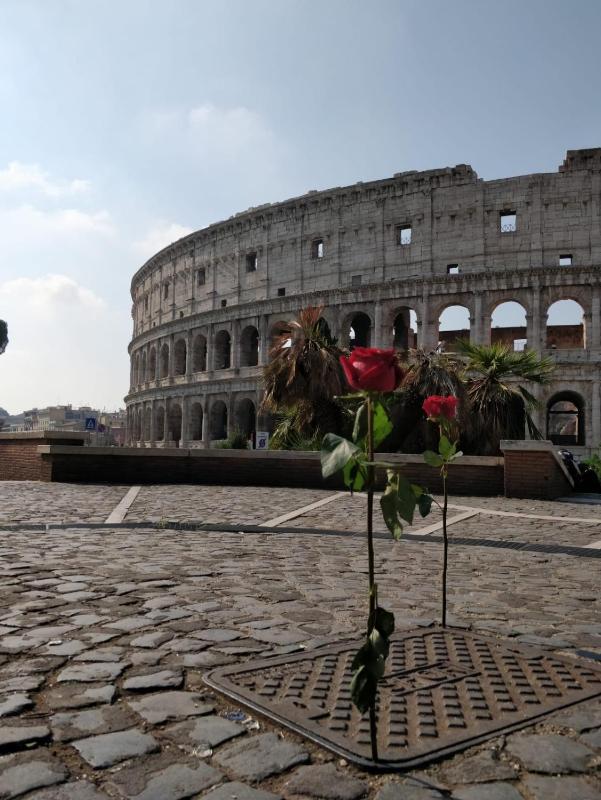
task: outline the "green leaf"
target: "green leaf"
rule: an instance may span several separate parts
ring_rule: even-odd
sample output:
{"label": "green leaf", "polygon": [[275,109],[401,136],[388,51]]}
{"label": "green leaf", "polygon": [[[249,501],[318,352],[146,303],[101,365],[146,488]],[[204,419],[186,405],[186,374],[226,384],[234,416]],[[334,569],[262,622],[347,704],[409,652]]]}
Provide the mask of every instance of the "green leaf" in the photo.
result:
{"label": "green leaf", "polygon": [[414,494],[416,498],[419,498],[424,492],[423,488],[418,485],[414,484],[411,484],[411,487]]}
{"label": "green leaf", "polygon": [[426,517],[430,512],[433,501],[433,497],[426,493],[424,493],[418,498],[417,503],[420,514],[422,517]]}
{"label": "green leaf", "polygon": [[380,504],[384,521],[388,529],[397,541],[401,537],[403,528],[398,513],[398,496],[396,490],[396,486],[389,485],[380,499]]}
{"label": "green leaf", "polygon": [[343,468],[343,479],[346,487],[352,492],[361,491],[365,485],[366,479],[365,471],[360,462],[356,458],[351,458]]}
{"label": "green leaf", "polygon": [[371,671],[378,680],[383,676],[385,668],[385,661],[389,652],[389,643],[387,638],[383,636],[375,627],[371,633],[369,639],[375,657],[372,662],[367,668]]}
{"label": "green leaf", "polygon": [[361,403],[358,408],[356,413],[355,418],[352,436],[353,442],[358,443],[365,435],[367,423],[366,418],[366,403]]}
{"label": "green leaf", "polygon": [[398,512],[403,519],[412,525],[414,512],[416,504],[416,498],[410,482],[400,474],[397,476]]}
{"label": "green leaf", "polygon": [[389,637],[394,632],[395,624],[394,614],[378,606],[375,611],[374,627],[384,636]]}
{"label": "green leaf", "polygon": [[377,691],[377,680],[372,673],[362,666],[354,674],[350,685],[351,697],[354,704],[362,714],[366,712],[375,703]]}
{"label": "green leaf", "polygon": [[[440,467],[445,462],[441,455],[430,450],[426,450],[423,454],[424,461],[429,465],[433,467]],[[322,458],[322,465],[323,463],[323,456]]]}
{"label": "green leaf", "polygon": [[373,426],[374,448],[377,448],[389,435],[393,431],[393,426],[389,419],[388,414],[382,403],[378,402],[373,404]]}
{"label": "green leaf", "polygon": [[360,452],[358,447],[344,438],[332,433],[328,433],[323,439],[321,453],[321,459],[322,473],[323,477],[329,477],[344,468],[347,463],[356,453]]}
{"label": "green leaf", "polygon": [[439,443],[439,453],[446,461],[450,460],[456,451],[456,443],[451,443],[446,435],[441,435]]}
{"label": "green leaf", "polygon": [[458,451],[454,453],[450,459],[449,457],[449,462],[454,461],[459,458],[463,456],[463,452],[462,451]]}

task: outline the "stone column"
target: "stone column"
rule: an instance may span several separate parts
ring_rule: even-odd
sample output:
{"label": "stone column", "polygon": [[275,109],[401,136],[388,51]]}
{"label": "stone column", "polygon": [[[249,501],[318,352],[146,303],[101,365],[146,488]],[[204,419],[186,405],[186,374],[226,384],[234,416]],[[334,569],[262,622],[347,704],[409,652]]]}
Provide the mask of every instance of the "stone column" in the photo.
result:
{"label": "stone column", "polygon": [[592,441],[584,443],[594,448],[598,447],[601,443],[601,381],[595,379],[592,383],[591,423]]}
{"label": "stone column", "polygon": [[168,447],[169,437],[169,415],[168,398],[164,398],[164,430],[163,443],[164,447]]}
{"label": "stone column", "polygon": [[155,408],[156,402],[154,398],[150,402],[150,414],[151,412],[150,421],[150,445],[151,447],[155,445],[156,435],[155,427],[156,423],[155,418]]}
{"label": "stone column", "polygon": [[189,412],[188,403],[188,398],[184,396],[181,399],[182,415],[181,419],[181,423],[180,446],[183,448],[187,446],[189,440],[188,421]]}
{"label": "stone column", "polygon": [[239,368],[240,362],[240,324],[239,320],[234,320],[231,327],[231,331],[230,346],[231,350],[230,359],[230,366],[235,369]]}
{"label": "stone column", "polygon": [[417,323],[418,331],[418,347],[427,350],[432,349],[436,346],[436,342],[433,341],[434,336],[431,329],[432,327],[429,317],[429,300],[427,296],[423,298],[421,305],[421,313]]}
{"label": "stone column", "polygon": [[[527,314],[527,345],[529,349],[539,351],[542,349],[541,332],[540,297],[539,288],[535,288],[531,295],[531,306]],[[545,327],[547,314],[544,315]]]}
{"label": "stone column", "polygon": [[374,308],[374,318],[373,341],[372,346],[377,348],[390,347],[388,342],[383,343],[382,326],[382,319],[383,313],[382,304],[380,301],[376,301]]}
{"label": "stone column", "polygon": [[171,381],[174,375],[174,361],[175,363],[174,354],[174,334],[170,334],[169,339],[169,355],[168,376]]}
{"label": "stone column", "polygon": [[207,399],[203,397],[202,408],[202,441],[204,449],[208,449],[210,445],[209,411],[209,405]]}
{"label": "stone column", "polygon": [[206,356],[207,370],[212,372],[215,368],[214,359],[215,354],[214,339],[214,324],[211,323],[208,327],[207,334],[207,351]]}
{"label": "stone column", "polygon": [[162,340],[158,339],[155,343],[156,352],[155,369],[155,373],[154,380],[158,382],[160,378],[160,363]]}
{"label": "stone column", "polygon": [[185,372],[186,378],[189,382],[192,372],[192,331],[188,330],[186,337],[186,361]]}
{"label": "stone column", "polygon": [[227,433],[228,439],[233,432],[235,426],[234,417],[234,405],[233,396],[230,391],[227,398]]}
{"label": "stone column", "polygon": [[269,349],[268,334],[268,326],[267,315],[261,315],[259,322],[259,358],[258,362],[259,366],[265,366],[268,362],[268,353]]}
{"label": "stone column", "polygon": [[590,328],[587,327],[585,331],[587,349],[598,349],[601,345],[600,337],[601,331],[601,303],[600,301],[599,286],[593,287],[591,310]]}

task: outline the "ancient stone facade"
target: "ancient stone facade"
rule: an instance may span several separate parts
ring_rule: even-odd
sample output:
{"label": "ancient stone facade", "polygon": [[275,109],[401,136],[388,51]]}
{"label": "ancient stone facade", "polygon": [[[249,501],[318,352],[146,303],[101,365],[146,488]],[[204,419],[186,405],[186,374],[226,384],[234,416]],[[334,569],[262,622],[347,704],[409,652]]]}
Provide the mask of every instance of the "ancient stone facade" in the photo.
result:
{"label": "ancient stone facade", "polygon": [[[451,348],[454,337],[469,336],[474,342],[508,341],[518,349],[526,347],[554,357],[558,366],[552,384],[542,390],[538,425],[559,443],[588,449],[601,443],[600,367],[601,359],[601,148],[569,152],[558,172],[484,181],[467,165],[421,172],[400,173],[388,179],[317,192],[279,203],[257,207],[189,235],[160,251],[138,270],[131,283],[134,329],[130,346],[132,387],[126,399],[130,441],[145,446],[208,446],[236,428],[249,435],[254,430],[261,393],[260,378],[274,334],[304,305],[321,305],[330,331],[344,343],[388,347]],[[524,321],[497,327],[493,316],[506,301],[521,305]],[[579,318],[546,324],[553,303],[570,300]],[[444,311],[454,306],[463,306],[466,322],[445,331]]]}

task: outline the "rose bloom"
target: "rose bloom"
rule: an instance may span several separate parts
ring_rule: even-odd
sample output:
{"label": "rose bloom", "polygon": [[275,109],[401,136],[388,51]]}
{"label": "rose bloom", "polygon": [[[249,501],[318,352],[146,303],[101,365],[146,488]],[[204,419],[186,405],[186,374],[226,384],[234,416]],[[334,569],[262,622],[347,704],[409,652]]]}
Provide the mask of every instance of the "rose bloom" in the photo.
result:
{"label": "rose bloom", "polygon": [[404,371],[400,367],[397,356],[394,350],[385,350],[373,348],[356,347],[348,357],[341,356],[340,361],[347,381],[352,388],[358,391],[366,391],[389,392],[398,387],[404,375]]}
{"label": "rose bloom", "polygon": [[425,399],[422,408],[428,418],[444,418],[450,420],[455,419],[457,415],[457,409],[458,399],[455,395],[443,396],[432,395]]}

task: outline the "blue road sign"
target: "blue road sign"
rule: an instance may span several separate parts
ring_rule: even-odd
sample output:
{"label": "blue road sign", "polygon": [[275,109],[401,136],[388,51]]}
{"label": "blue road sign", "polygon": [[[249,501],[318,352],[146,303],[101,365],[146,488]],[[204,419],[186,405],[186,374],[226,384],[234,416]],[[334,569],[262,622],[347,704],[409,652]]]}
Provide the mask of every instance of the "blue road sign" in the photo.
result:
{"label": "blue road sign", "polygon": [[85,419],[85,429],[88,431],[95,431],[96,429],[96,419],[91,417]]}

